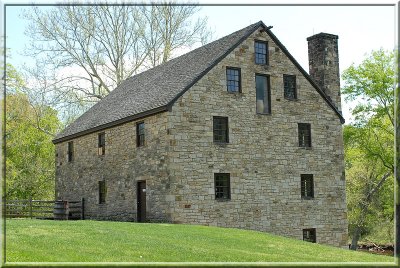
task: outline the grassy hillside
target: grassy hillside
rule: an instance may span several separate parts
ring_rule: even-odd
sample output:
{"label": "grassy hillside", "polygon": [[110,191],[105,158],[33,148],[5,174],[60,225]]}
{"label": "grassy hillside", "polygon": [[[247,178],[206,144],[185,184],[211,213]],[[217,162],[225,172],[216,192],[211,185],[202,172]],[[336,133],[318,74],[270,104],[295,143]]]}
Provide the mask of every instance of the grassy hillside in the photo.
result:
{"label": "grassy hillside", "polygon": [[120,222],[84,221],[67,221],[21,220],[13,219],[6,221],[6,262],[13,262],[393,262],[394,258],[390,257],[346,250],[276,236],[260,232],[223,228],[188,225],[160,224],[147,224]]}

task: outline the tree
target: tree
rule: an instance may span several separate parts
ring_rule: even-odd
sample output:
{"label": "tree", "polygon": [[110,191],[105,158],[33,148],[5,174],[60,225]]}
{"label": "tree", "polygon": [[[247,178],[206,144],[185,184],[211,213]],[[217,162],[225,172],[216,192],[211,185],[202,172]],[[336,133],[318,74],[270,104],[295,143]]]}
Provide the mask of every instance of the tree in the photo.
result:
{"label": "tree", "polygon": [[385,185],[393,181],[394,165],[394,99],[395,77],[394,65],[395,61],[394,52],[387,52],[381,49],[373,52],[358,66],[353,65],[342,73],[345,85],[342,91],[348,100],[358,102],[352,113],[355,119],[351,126],[345,126],[345,142],[348,185],[350,232],[353,238],[351,248],[356,249],[359,237],[371,224],[372,215],[378,211],[380,215],[384,215],[393,222],[393,210],[389,208],[393,206],[393,200],[383,200],[393,192],[393,185]]}
{"label": "tree", "polygon": [[50,198],[54,199],[54,175],[55,171],[54,156],[54,146],[51,141],[55,133],[59,130],[61,125],[55,110],[47,106],[40,106],[32,104],[27,95],[21,92],[25,84],[20,75],[12,65],[6,65],[6,86],[7,86],[5,106],[6,110],[5,123],[6,169],[6,181],[5,196],[9,199],[26,199],[30,197],[38,199]]}
{"label": "tree", "polygon": [[32,41],[26,55],[37,58],[37,68],[26,68],[31,76],[46,81],[41,83],[48,98],[56,100],[54,105],[62,103],[67,106],[82,106],[95,103],[107,95],[124,80],[141,71],[167,61],[185,47],[190,47],[200,41],[204,42],[210,35],[206,27],[207,18],[200,18],[196,23],[192,24],[191,20],[198,11],[199,7],[191,6],[164,5],[158,6],[97,5],[99,6],[61,6],[43,10],[36,6],[24,13],[24,17],[31,22],[26,32]]}

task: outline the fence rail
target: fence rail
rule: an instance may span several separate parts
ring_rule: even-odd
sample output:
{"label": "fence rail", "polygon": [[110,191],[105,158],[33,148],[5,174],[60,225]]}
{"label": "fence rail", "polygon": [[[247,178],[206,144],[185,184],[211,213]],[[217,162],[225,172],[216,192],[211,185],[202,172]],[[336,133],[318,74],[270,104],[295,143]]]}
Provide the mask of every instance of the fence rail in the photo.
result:
{"label": "fence rail", "polygon": [[83,198],[79,201],[41,200],[6,200],[5,205],[5,212],[4,214],[6,218],[29,218],[48,219],[52,219],[56,218],[56,214],[58,214],[56,219],[60,219],[59,215],[60,213],[60,206],[56,206],[62,202],[61,212],[66,214],[62,219],[84,219],[84,200]]}

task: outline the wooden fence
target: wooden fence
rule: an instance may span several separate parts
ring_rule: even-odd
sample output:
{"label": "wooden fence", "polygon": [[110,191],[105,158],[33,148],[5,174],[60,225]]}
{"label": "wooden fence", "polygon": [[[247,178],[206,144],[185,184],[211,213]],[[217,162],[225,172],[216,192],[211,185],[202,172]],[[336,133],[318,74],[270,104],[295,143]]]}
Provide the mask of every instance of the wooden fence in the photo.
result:
{"label": "wooden fence", "polygon": [[[54,219],[55,213],[54,215],[55,210],[54,210],[56,202],[61,202],[54,200],[30,200],[6,200],[5,205],[5,212],[4,214],[6,218],[26,218],[49,219]],[[62,201],[66,206],[66,219],[84,219],[84,200],[83,198],[79,201]]]}

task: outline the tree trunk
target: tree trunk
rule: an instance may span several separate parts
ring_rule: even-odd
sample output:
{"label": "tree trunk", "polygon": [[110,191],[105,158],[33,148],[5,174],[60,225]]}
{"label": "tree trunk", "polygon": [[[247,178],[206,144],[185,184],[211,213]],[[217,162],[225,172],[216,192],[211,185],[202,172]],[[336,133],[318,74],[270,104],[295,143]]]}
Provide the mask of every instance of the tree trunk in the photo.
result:
{"label": "tree trunk", "polygon": [[[396,241],[395,252],[395,257],[399,258],[400,248],[400,204],[397,204],[396,207],[396,218],[395,222],[396,226],[395,241]],[[396,201],[399,202],[399,201],[400,200]]]}
{"label": "tree trunk", "polygon": [[357,226],[354,231],[354,232],[352,236],[352,242],[350,248],[350,250],[357,250],[358,242],[358,241],[360,237],[361,231],[361,227],[359,226]]}
{"label": "tree trunk", "polygon": [[367,211],[368,206],[372,199],[372,198],[376,192],[380,189],[383,184],[387,179],[390,176],[391,172],[388,172],[382,177],[377,185],[370,191],[365,199],[365,202],[361,202],[360,205],[361,211],[360,216],[360,220],[359,224],[355,228],[352,238],[352,242],[350,248],[352,250],[356,250],[358,245],[358,240],[360,239],[361,233],[361,226],[363,225],[365,217],[366,217]]}

